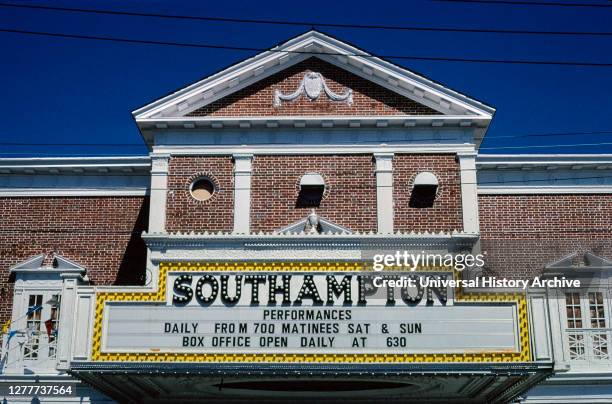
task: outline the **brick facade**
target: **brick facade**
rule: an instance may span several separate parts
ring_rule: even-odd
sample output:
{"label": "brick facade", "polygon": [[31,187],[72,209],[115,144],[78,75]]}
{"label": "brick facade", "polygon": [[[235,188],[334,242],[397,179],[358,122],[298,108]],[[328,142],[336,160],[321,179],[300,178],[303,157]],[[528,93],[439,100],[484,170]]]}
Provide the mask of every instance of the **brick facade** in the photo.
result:
{"label": "brick facade", "polygon": [[[207,231],[211,232],[222,231],[227,232],[233,230],[233,164],[231,156],[211,156],[189,157],[175,156],[170,159],[168,179],[168,188],[166,229],[170,232],[202,232]],[[212,198],[206,201],[199,201],[193,198],[190,193],[190,185],[199,175],[204,175],[212,179],[216,188]]]}
{"label": "brick facade", "polygon": [[305,207],[296,207],[300,178],[307,172],[317,172],[324,177],[329,188],[317,211],[320,216],[354,231],[376,231],[377,224],[376,207],[376,183],[372,155],[303,155],[299,156],[256,156],[253,162],[251,205],[251,228],[252,232],[277,230],[306,217],[311,208]]}
{"label": "brick facade", "polygon": [[489,273],[518,278],[530,278],[540,273],[545,266],[577,251],[582,253],[589,250],[598,255],[612,259],[612,195],[593,194],[595,195],[479,195],[479,208],[483,250],[487,251],[487,268]]}
{"label": "brick facade", "polygon": [[140,236],[142,231],[147,229],[149,201],[146,197],[38,197],[30,198],[20,197],[18,198],[0,198],[0,259],[2,291],[2,301],[0,305],[0,321],[3,322],[10,317],[12,308],[13,282],[9,278],[9,268],[30,257],[43,253],[48,254],[56,253],[85,267],[92,283],[98,285],[140,285],[144,283],[146,259],[146,247]]}
{"label": "brick facade", "polygon": [[[463,230],[459,164],[453,154],[398,154],[393,158],[394,172],[394,187],[393,191],[394,207],[394,222],[395,230],[404,231],[442,231]],[[429,171],[435,174],[439,182],[438,194],[431,207],[419,208],[410,206],[411,191],[414,177],[419,173],[425,171]]]}
{"label": "brick facade", "polygon": [[[441,115],[437,111],[409,99],[340,68],[314,57],[308,59],[223,98],[189,113],[188,116],[280,116],[303,115],[353,115],[357,116],[388,115]],[[293,93],[299,86],[306,72],[321,72],[329,88],[338,93],[343,93],[347,87],[353,90],[353,106],[341,101],[331,101],[324,95],[312,101],[303,95],[293,101],[284,101],[278,109],[273,106],[274,93],[278,88],[284,94]]]}

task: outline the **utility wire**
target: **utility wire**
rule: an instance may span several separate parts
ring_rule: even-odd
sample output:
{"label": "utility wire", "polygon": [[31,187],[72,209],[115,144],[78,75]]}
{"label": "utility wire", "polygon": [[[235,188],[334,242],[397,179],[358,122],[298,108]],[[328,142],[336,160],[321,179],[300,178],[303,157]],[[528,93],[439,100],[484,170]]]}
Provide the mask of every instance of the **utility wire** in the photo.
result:
{"label": "utility wire", "polygon": [[577,3],[555,2],[528,1],[524,0],[522,1],[514,0],[432,0],[432,1],[452,3],[467,3],[496,5],[510,5],[533,6],[545,6],[568,7],[597,8],[611,8],[612,4],[598,3]]}
{"label": "utility wire", "polygon": [[508,29],[467,28],[445,27],[400,26],[396,25],[364,24],[332,23],[326,23],[310,21],[296,21],[218,17],[204,16],[182,15],[142,12],[134,12],[118,10],[64,7],[30,4],[0,3],[0,7],[42,10],[77,13],[107,15],[147,17],[176,20],[206,21],[211,22],[271,25],[340,28],[382,30],[416,31],[429,32],[474,33],[512,34],[531,35],[589,36],[612,36],[612,32],[557,31],[522,30]]}
{"label": "utility wire", "polygon": [[[612,145],[612,142],[597,142],[593,143],[579,143],[565,144],[531,145],[506,146],[488,147],[479,147],[479,150],[492,150],[515,149],[536,149],[562,147],[584,147],[605,146]],[[353,145],[357,143],[367,145],[375,145],[385,143],[384,140],[363,140],[358,142],[350,141],[339,141],[329,145],[330,147],[336,145],[344,145],[346,144]],[[90,146],[105,145],[103,144],[85,143],[81,144],[77,143],[72,144],[66,143],[59,146],[68,146],[72,145],[79,146]],[[23,154],[23,152],[0,152],[0,155]],[[435,142],[446,140],[447,139],[442,138],[440,139],[431,139]],[[418,142],[424,142],[421,140],[407,141],[407,143]],[[55,155],[57,154],[45,153],[37,153],[41,155]],[[277,143],[274,145],[286,145],[290,143]],[[35,143],[28,144],[26,145],[31,146],[37,145]],[[118,156],[125,156],[125,154],[118,154]],[[105,156],[111,156],[111,154],[105,154]],[[47,144],[40,144],[41,146],[45,146]],[[125,144],[135,146],[135,144]],[[121,144],[112,144],[116,146]],[[65,154],[68,155],[76,155],[74,154]],[[191,145],[183,145],[187,147]]]}
{"label": "utility wire", "polygon": [[487,147],[480,147],[479,150],[491,150],[514,149],[523,149],[542,148],[565,147],[587,147],[607,145],[612,145],[612,142],[606,142],[602,143],[589,143],[567,144],[545,145],[514,146],[509,146]]}
{"label": "utility wire", "polygon": [[293,51],[252,47],[221,45],[197,43],[190,43],[163,41],[133,39],[116,37],[73,34],[54,32],[36,31],[4,28],[0,28],[0,32],[37,36],[104,41],[109,42],[171,46],[193,48],[220,49],[227,50],[257,52],[274,52],[286,54],[295,54],[318,55],[373,58],[431,61],[464,62],[471,63],[511,64],[522,65],[546,65],[569,66],[600,67],[612,67],[612,63],[598,62],[574,61],[518,60],[486,59],[458,58],[394,55],[379,55],[348,53],[322,52],[302,51]]}
{"label": "utility wire", "polygon": [[[597,179],[612,179],[612,175],[591,175],[593,176],[571,177],[541,178],[528,179],[484,181],[468,182],[462,182],[459,180],[449,180],[443,179],[440,186],[481,185],[493,185],[520,184],[536,182],[552,182],[576,180]],[[335,191],[344,190],[348,191],[355,190],[368,190],[374,188],[390,188],[393,186],[385,185],[367,185],[331,185],[329,188]],[[164,188],[155,188],[145,187],[150,190],[169,191],[189,191],[189,185],[179,186],[172,184]],[[298,187],[294,184],[285,186],[272,185],[268,182],[266,190],[270,191],[291,190],[297,191]],[[221,187],[218,189],[237,190],[260,190],[261,188],[252,186],[248,187],[231,187]],[[179,182],[185,182],[191,177],[187,175],[174,174],[168,176],[180,178],[176,180],[170,177],[170,181]],[[12,186],[0,186],[0,189],[31,189],[36,187],[31,185],[27,186]],[[269,179],[269,176],[262,174],[251,176],[256,180],[262,178]],[[131,177],[139,176],[144,177],[150,177],[150,175],[131,175],[127,174],[126,176]],[[451,174],[457,178],[460,173],[459,169]],[[88,190],[93,189],[98,189],[103,190],[108,188],[100,187],[90,188],[84,187]],[[2,174],[5,176],[23,176],[19,174]],[[611,184],[584,184],[589,186],[596,185],[601,185],[608,186]],[[41,189],[47,189],[51,190],[55,187],[41,187]],[[141,186],[130,186],[134,188],[144,188]],[[411,183],[408,179],[402,182]],[[25,174],[26,176],[37,174]],[[335,176],[336,179],[342,176]],[[130,188],[129,185],[124,188]],[[348,175],[343,177],[348,178]],[[355,179],[355,176],[350,177]]]}
{"label": "utility wire", "polygon": [[[45,173],[44,171],[34,172],[4,172],[0,173],[0,177],[5,176],[27,176],[56,175],[66,175],[84,177],[101,177],[99,176],[108,177],[126,176],[131,177],[145,177],[149,178],[151,176],[149,172],[141,174],[134,172],[119,172],[115,171],[97,172],[90,171],[76,172],[70,172],[71,168],[57,167],[58,173]],[[469,168],[459,169],[458,164],[456,169],[439,169],[434,171],[438,174],[460,175],[460,172],[471,171],[481,172],[492,170],[487,168]],[[177,167],[178,173],[170,172],[165,175],[169,178],[174,177],[182,178],[186,178],[183,167]],[[333,175],[336,178],[350,177],[354,178],[355,169],[350,169],[350,174],[342,173]],[[250,177],[255,178],[259,177],[263,178],[270,178],[265,172],[259,173],[253,172]],[[567,178],[558,178],[559,180],[566,179],[579,179],[588,177],[571,177]],[[590,165],[606,165],[605,161],[600,163],[586,163]],[[582,163],[576,162],[564,168],[569,168],[573,165],[578,165]],[[226,174],[233,177],[233,172],[229,171]],[[7,167],[0,164],[0,169],[6,169]],[[36,167],[30,167],[26,169],[36,170]],[[603,177],[592,177],[595,178],[608,178],[608,176]],[[148,169],[148,167],[139,167],[142,169]],[[409,154],[401,154],[399,155],[410,156]],[[371,154],[362,154],[363,156],[370,155]],[[223,156],[225,157],[229,159],[230,156]],[[445,154],[449,156],[453,154]],[[224,173],[221,177],[225,177]],[[94,166],[93,170],[97,169]],[[486,156],[492,156],[491,154]]]}
{"label": "utility wire", "polygon": [[[123,146],[134,147],[145,147],[145,144],[133,143],[123,143],[119,142],[107,143],[76,143],[72,142],[66,143],[51,143],[29,142],[0,142],[0,146],[32,146],[51,147],[74,146],[98,146],[119,147]],[[612,130],[603,130],[599,131],[586,131],[568,132],[546,133],[525,134],[519,135],[514,135],[490,136],[484,140],[491,140],[513,138],[547,137],[577,136],[592,135],[608,135],[612,136]],[[423,142],[423,140],[414,141],[408,140],[403,142]],[[431,140],[445,140],[444,138],[436,139]]]}
{"label": "utility wire", "polygon": [[[63,175],[83,177],[143,177],[150,178],[151,174],[148,172],[141,174],[134,172],[83,172],[74,173],[68,168],[57,167],[58,171],[63,170],[56,173],[36,172],[8,172],[0,173],[0,178],[14,176],[20,177],[37,176],[52,176]],[[457,176],[462,172],[470,171],[483,172],[493,170],[486,168],[467,168],[461,169],[457,167],[456,169],[441,169],[435,170],[435,174],[444,174],[452,176]],[[172,180],[175,177],[181,179],[188,178],[179,166],[178,169],[179,173],[170,172],[165,175]],[[584,177],[565,177],[551,178],[555,180],[567,180],[591,178],[612,178],[612,176],[602,176]],[[334,175],[334,178],[355,178],[355,170],[351,169],[349,174],[343,173]],[[252,178],[269,178],[268,174],[264,172],[260,173],[254,172],[251,175]],[[228,170],[227,175],[223,174],[219,177],[233,176],[233,172],[229,171]],[[606,163],[588,163],[591,165],[605,165]],[[6,169],[6,167],[0,164],[0,169]],[[36,170],[36,167],[29,167],[27,169]],[[578,162],[571,165],[578,165],[582,163]],[[569,164],[565,169],[570,168]],[[519,183],[524,180],[518,180]],[[541,179],[543,181],[549,179]]]}

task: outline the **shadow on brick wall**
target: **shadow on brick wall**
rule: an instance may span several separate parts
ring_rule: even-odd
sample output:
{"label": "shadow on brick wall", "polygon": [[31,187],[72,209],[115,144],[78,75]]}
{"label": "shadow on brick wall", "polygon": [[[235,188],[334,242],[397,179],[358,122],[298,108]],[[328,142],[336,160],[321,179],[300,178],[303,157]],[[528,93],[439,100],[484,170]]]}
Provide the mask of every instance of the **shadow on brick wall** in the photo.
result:
{"label": "shadow on brick wall", "polygon": [[114,283],[116,285],[144,285],[146,276],[146,264],[147,248],[141,236],[141,232],[148,230],[149,204],[149,199],[145,198],[141,206],[135,222],[134,227],[122,258]]}

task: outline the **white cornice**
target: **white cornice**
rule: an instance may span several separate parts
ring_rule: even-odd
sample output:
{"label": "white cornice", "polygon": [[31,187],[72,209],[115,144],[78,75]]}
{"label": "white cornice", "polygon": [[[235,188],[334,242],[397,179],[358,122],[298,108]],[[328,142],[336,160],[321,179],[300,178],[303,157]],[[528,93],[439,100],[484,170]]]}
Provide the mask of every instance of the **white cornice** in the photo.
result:
{"label": "white cornice", "polygon": [[483,195],[538,194],[612,194],[612,154],[542,154],[524,155],[478,155],[476,164],[478,171],[478,193]]}
{"label": "white cornice", "polygon": [[319,234],[291,233],[287,234],[271,233],[245,234],[223,233],[208,234],[206,233],[192,234],[143,233],[142,237],[151,251],[151,258],[153,262],[169,261],[226,260],[230,257],[238,257],[243,260],[298,260],[302,261],[317,260],[365,260],[371,251],[383,249],[413,249],[419,251],[423,250],[440,252],[459,251],[472,248],[479,238],[478,234],[457,232],[451,233],[406,233],[384,234],[366,233],[358,234]]}
{"label": "white cornice", "polygon": [[75,188],[29,188],[25,189],[19,188],[9,188],[0,190],[0,198],[19,197],[102,197],[125,196],[144,196],[149,195],[149,189],[145,187],[139,188],[118,188],[101,188],[97,189]]}
{"label": "white cornice", "polygon": [[111,171],[115,173],[123,173],[128,174],[135,171],[147,171],[150,167],[150,156],[127,156],[125,157],[42,157],[20,158],[0,158],[0,174],[24,172],[28,170],[32,170],[37,173],[81,173],[85,171],[92,172],[101,172],[105,173]]}
{"label": "white cornice", "polygon": [[391,126],[400,127],[428,126],[437,127],[456,126],[466,128],[471,126],[484,128],[488,125],[490,118],[474,115],[390,115],[346,116],[321,115],[317,116],[244,116],[238,117],[226,116],[169,117],[155,118],[145,118],[138,120],[141,130],[177,128],[184,129],[206,128],[218,130],[220,129],[235,128],[247,129],[260,127],[270,129],[282,127],[292,127],[301,128],[305,127],[320,128],[351,128]]}
{"label": "white cornice", "polygon": [[178,243],[189,242],[193,243],[204,242],[232,241],[257,242],[293,242],[297,243],[312,242],[360,242],[364,241],[389,242],[424,240],[439,240],[476,241],[480,234],[455,231],[450,232],[397,232],[392,234],[368,232],[338,233],[332,233],[312,234],[303,232],[280,232],[264,233],[264,232],[244,234],[229,232],[221,232],[211,233],[207,232],[199,233],[192,232],[188,233],[175,232],[169,233],[152,233],[142,232],[142,238],[149,243],[153,244],[160,243]]}
{"label": "white cornice", "polygon": [[132,156],[128,157],[101,157],[7,158],[0,158],[0,197],[52,197],[75,196],[140,196],[147,195],[149,190],[151,162],[149,156]]}
{"label": "white cornice", "polygon": [[179,145],[175,146],[169,145],[156,146],[153,152],[169,153],[173,155],[232,155],[238,153],[247,153],[255,155],[288,155],[335,154],[366,154],[387,153],[408,154],[412,153],[429,154],[453,154],[464,151],[469,152],[474,150],[474,145],[450,144],[424,144],[402,145],[335,145],[331,144],[329,145],[313,146],[299,145],[277,146],[265,145],[267,146],[233,146],[213,145],[201,146]]}
{"label": "white cornice", "polygon": [[530,186],[513,187],[505,186],[490,187],[484,186],[478,186],[478,195],[525,195],[534,194],[538,195],[553,194],[612,194],[612,186],[604,186],[600,187],[594,186],[585,186],[581,187],[577,186],[543,186],[540,184],[535,183]]}

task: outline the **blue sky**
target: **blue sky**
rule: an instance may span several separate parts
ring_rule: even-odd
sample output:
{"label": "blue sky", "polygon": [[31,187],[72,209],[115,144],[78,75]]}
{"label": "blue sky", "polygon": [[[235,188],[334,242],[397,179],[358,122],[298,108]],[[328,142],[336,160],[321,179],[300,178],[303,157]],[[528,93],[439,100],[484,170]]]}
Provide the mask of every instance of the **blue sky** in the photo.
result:
{"label": "blue sky", "polygon": [[[253,54],[249,52],[110,43],[83,40],[37,37],[0,33],[2,91],[0,143],[49,143],[54,145],[0,146],[0,154],[9,157],[28,155],[117,154],[145,154],[146,150],[131,116],[131,111],[157,98]],[[612,143],[612,68],[483,64],[391,60],[496,107],[497,112],[481,150],[486,153],[612,153],[612,145],[556,147],[581,143]],[[178,14],[341,23],[576,31],[611,31],[612,8],[605,9],[441,3],[428,0],[331,2],[327,1],[292,2],[168,1],[51,1],[39,0],[19,3],[61,5],[70,7],[99,8]],[[415,32],[322,28],[321,30],[377,54],[478,58],[612,62],[612,37],[577,37]],[[87,15],[0,7],[0,28],[6,28],[251,47],[268,47],[307,30],[309,27],[276,26],[168,20],[122,16]],[[611,131],[605,134],[511,138],[498,137],[548,133],[587,132]],[[102,143],[108,146],[68,146],[61,143]],[[522,150],[511,147],[530,146]]]}

